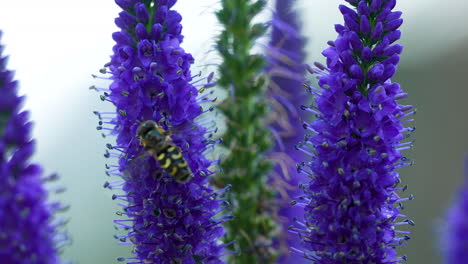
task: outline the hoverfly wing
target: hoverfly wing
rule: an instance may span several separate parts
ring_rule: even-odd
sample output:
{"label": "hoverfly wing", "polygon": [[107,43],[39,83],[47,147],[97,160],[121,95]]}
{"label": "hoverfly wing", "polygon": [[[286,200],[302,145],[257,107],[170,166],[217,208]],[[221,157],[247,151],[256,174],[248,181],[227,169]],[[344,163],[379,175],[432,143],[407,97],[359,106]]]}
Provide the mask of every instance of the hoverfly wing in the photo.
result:
{"label": "hoverfly wing", "polygon": [[149,152],[144,152],[144,151],[134,158],[128,161],[128,166],[124,173],[124,177],[130,178],[137,177],[143,178],[147,176],[148,172],[151,171],[151,177],[156,180],[160,180],[164,174],[163,170],[156,168],[155,159]]}
{"label": "hoverfly wing", "polygon": [[135,158],[130,158],[127,162],[127,167],[125,171],[124,172],[124,177],[128,178],[132,178],[140,175],[135,175],[140,171],[145,171],[149,168],[149,164],[151,156],[148,153],[142,152],[141,153],[134,157]]}

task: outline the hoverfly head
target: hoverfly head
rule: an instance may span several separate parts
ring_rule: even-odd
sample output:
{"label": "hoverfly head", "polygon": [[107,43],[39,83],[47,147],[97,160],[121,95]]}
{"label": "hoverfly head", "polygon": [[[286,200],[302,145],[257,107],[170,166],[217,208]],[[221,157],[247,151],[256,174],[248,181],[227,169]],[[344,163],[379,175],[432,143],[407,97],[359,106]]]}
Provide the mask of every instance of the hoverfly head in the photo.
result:
{"label": "hoverfly head", "polygon": [[140,124],[140,125],[137,130],[136,137],[141,140],[144,139],[147,134],[151,131],[158,127],[156,123],[157,122],[155,122],[151,120],[147,120]]}

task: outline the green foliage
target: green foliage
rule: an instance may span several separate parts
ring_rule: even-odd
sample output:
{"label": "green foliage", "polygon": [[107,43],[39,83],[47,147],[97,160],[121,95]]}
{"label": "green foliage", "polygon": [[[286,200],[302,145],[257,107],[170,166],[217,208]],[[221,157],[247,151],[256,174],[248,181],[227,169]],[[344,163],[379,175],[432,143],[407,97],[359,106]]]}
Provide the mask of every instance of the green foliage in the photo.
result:
{"label": "green foliage", "polygon": [[229,256],[229,263],[244,264],[273,263],[278,256],[272,246],[272,242],[277,232],[275,220],[273,216],[275,209],[272,201],[276,194],[267,188],[268,173],[273,166],[264,155],[272,146],[270,131],[266,127],[266,119],[269,109],[265,99],[266,83],[265,77],[261,75],[265,66],[265,61],[262,56],[251,54],[251,50],[257,38],[261,37],[267,30],[266,25],[261,23],[253,24],[252,19],[265,8],[266,1],[260,0],[222,0],[222,9],[216,14],[219,21],[224,28],[217,42],[217,48],[224,61],[219,68],[220,78],[217,83],[229,92],[228,98],[219,105],[219,109],[223,112],[227,119],[227,130],[223,137],[223,144],[230,150],[229,155],[222,160],[221,165],[224,172],[216,176],[215,183],[220,187],[231,184],[232,188],[229,194],[230,201],[233,206],[234,219],[226,223],[228,234],[226,238],[227,242],[234,240],[237,242],[230,248],[241,252]]}

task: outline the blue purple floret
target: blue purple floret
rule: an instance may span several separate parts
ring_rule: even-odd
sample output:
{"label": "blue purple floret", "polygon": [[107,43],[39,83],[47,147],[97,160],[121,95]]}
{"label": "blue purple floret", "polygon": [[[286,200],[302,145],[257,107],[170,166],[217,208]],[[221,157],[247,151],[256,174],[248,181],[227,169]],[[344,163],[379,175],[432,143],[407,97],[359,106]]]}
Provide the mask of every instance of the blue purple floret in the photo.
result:
{"label": "blue purple floret", "polygon": [[304,245],[304,251],[293,247],[293,251],[317,263],[326,264],[357,263],[368,264],[399,263],[407,258],[398,256],[396,247],[407,243],[409,232],[398,230],[400,226],[415,223],[400,212],[402,207],[401,203],[413,197],[402,198],[396,193],[407,188],[399,187],[400,179],[397,169],[412,164],[401,152],[412,147],[412,142],[406,140],[415,128],[403,126],[413,120],[405,118],[415,113],[412,106],[400,104],[398,100],[407,97],[398,83],[392,82],[403,47],[395,43],[400,37],[401,33],[398,29],[402,23],[401,12],[393,11],[396,0],[346,0],[353,8],[340,4],[340,10],[344,17],[344,25],[335,25],[338,36],[323,53],[327,61],[327,66],[317,63],[309,70],[319,76],[319,87],[309,87],[309,92],[316,97],[315,105],[303,108],[317,118],[311,123],[303,123],[308,133],[305,141],[298,147],[311,156],[310,160],[301,164],[298,170],[310,176],[311,181],[302,186],[305,193],[298,204],[303,205],[306,211],[304,222],[297,221],[298,228],[292,228],[292,232],[297,232]]}
{"label": "blue purple floret", "polygon": [[[214,172],[211,166],[216,162],[207,159],[205,155],[217,142],[209,137],[213,132],[204,126],[212,120],[200,118],[203,113],[213,109],[203,110],[200,104],[211,100],[208,93],[202,94],[205,89],[213,86],[212,75],[201,79],[199,75],[191,76],[190,65],[194,63],[193,57],[180,46],[183,39],[181,22],[182,18],[178,11],[171,10],[176,0],[142,1],[129,1],[117,0],[116,2],[123,10],[115,21],[121,30],[113,34],[113,38],[116,42],[108,69],[103,69],[102,73],[111,73],[112,83],[108,89],[94,88],[104,92],[101,99],[112,102],[116,107],[116,113],[96,112],[101,121],[98,129],[109,130],[108,135],[117,135],[116,145],[107,144],[109,150],[104,156],[118,158],[118,165],[106,165],[108,175],[120,176],[124,181],[106,182],[105,187],[115,189],[122,185],[123,195],[113,195],[114,199],[122,200],[123,211],[117,213],[127,218],[114,221],[118,227],[125,229],[127,233],[123,235],[116,235],[122,242],[133,246],[134,257],[118,259],[129,263],[172,263],[176,264],[203,263],[209,264],[224,263],[222,259],[225,245],[218,241],[224,233],[221,223],[230,219],[230,216],[219,214],[225,208],[222,196],[224,190],[215,192],[206,184],[209,177]],[[165,130],[171,132],[172,143],[181,148],[184,157],[193,173],[193,178],[187,183],[178,182],[164,171],[153,157],[144,152],[140,142],[134,137],[141,122],[154,119]]]}

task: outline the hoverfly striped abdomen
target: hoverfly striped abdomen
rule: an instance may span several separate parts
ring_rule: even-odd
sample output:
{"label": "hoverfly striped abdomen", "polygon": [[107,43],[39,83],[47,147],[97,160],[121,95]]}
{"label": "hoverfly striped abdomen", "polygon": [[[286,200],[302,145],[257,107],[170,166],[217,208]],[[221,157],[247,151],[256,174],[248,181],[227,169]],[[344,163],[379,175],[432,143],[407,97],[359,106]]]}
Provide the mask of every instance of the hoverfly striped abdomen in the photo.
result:
{"label": "hoverfly striped abdomen", "polygon": [[161,167],[162,168],[167,171],[170,175],[174,177],[176,181],[183,182],[187,182],[192,176],[191,171],[181,152],[180,148],[172,144],[168,144],[168,147],[163,150],[157,154],[157,159]]}

